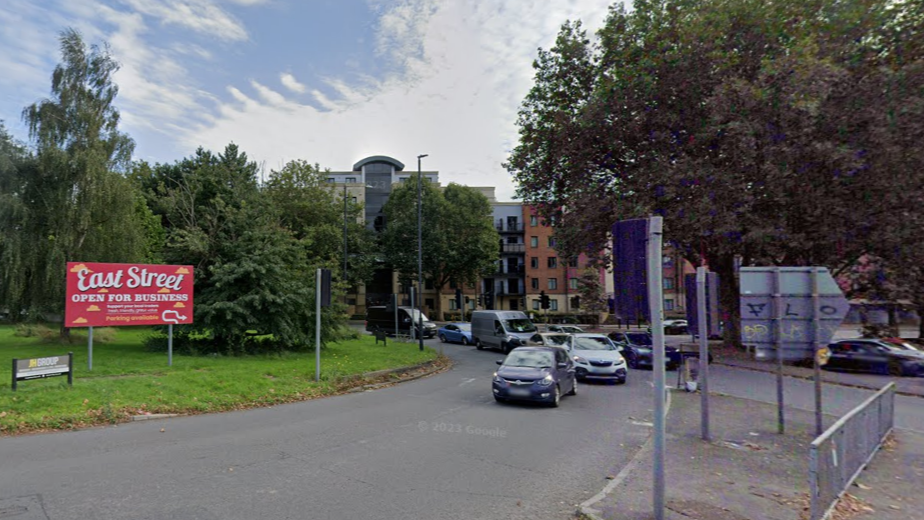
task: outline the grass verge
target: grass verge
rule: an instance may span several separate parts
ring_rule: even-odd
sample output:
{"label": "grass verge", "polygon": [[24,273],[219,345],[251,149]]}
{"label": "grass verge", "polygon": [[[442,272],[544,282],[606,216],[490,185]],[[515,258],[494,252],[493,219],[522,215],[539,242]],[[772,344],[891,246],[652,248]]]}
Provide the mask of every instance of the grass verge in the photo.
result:
{"label": "grass verge", "polygon": [[[132,416],[157,413],[191,414],[250,408],[303,400],[339,393],[368,382],[356,377],[371,371],[415,365],[430,361],[445,362],[433,349],[419,351],[416,344],[389,342],[387,347],[376,345],[371,335],[330,345],[321,352],[321,382],[315,382],[315,352],[239,357],[173,355],[173,366],[167,367],[167,354],[147,352],[141,345],[148,329],[132,327],[115,329],[110,342],[102,344],[93,341],[93,371],[87,371],[87,337],[74,330],[74,341],[68,345],[30,337],[15,337],[13,326],[0,326],[0,399],[0,435],[76,428],[129,421]],[[74,352],[74,385],[69,388],[64,377],[19,382],[16,393],[11,390],[11,359],[59,355]]]}

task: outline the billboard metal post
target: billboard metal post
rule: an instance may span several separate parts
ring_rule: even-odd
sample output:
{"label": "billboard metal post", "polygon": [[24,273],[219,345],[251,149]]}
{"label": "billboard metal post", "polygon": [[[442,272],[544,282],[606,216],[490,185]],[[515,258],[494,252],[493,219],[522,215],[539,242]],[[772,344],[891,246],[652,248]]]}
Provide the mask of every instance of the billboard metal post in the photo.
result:
{"label": "billboard metal post", "polygon": [[396,338],[397,338],[399,332],[398,303],[398,294],[393,294],[394,309],[395,323],[395,329],[394,333]]}
{"label": "billboard metal post", "polygon": [[781,294],[781,276],[779,268],[774,268],[773,273],[773,288],[772,292],[773,308],[773,315],[772,315],[774,335],[774,345],[776,350],[777,370],[777,393],[778,415],[778,433],[782,435],[785,431],[784,392],[783,365],[782,324],[782,319],[783,311],[782,306],[783,302]]}
{"label": "billboard metal post", "polygon": [[701,438],[705,441],[710,441],[709,420],[708,366],[708,347],[706,286],[707,272],[706,267],[698,267],[696,271],[696,284],[699,344],[698,381],[701,393]]}
{"label": "billboard metal post", "polygon": [[173,323],[168,324],[168,366],[172,366],[173,348]]}
{"label": "billboard metal post", "polygon": [[93,328],[94,327],[90,326],[88,332],[88,371],[92,371],[93,347]]}
{"label": "billboard metal post", "polygon": [[18,359],[13,357],[12,362],[12,369],[11,373],[12,377],[12,391],[16,392],[17,388],[17,379],[16,375],[17,371],[17,365]]}
{"label": "billboard metal post", "polygon": [[[69,359],[68,362],[68,385],[72,387],[73,381],[73,358],[74,360],[73,352],[68,352]],[[15,364],[15,359],[14,362]],[[14,378],[15,380],[15,375]]]}
{"label": "billboard metal post", "polygon": [[316,354],[315,379],[318,383],[320,379],[320,345],[321,313],[321,269],[318,269],[316,275],[316,332],[315,336],[316,342]]}
{"label": "billboard metal post", "polygon": [[653,505],[655,520],[664,520],[665,490],[664,450],[665,438],[665,360],[663,316],[662,259],[662,217],[650,217],[648,221],[648,248],[647,252],[648,274],[648,300],[650,312],[650,321],[652,328],[654,386],[654,418]]}

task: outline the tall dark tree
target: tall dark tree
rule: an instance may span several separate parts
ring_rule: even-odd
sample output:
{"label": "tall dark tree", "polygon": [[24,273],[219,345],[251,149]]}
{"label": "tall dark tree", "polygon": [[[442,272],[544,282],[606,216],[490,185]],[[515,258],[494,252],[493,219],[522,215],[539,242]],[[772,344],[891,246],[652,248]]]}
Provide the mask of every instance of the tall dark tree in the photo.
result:
{"label": "tall dark tree", "polygon": [[26,107],[23,114],[34,149],[35,160],[16,170],[4,184],[5,196],[17,200],[0,225],[14,236],[7,239],[1,259],[5,285],[17,288],[4,296],[11,309],[32,311],[35,315],[58,314],[64,308],[65,285],[65,263],[70,260],[124,262],[143,260],[149,251],[148,233],[137,217],[143,214],[131,186],[122,174],[129,164],[134,144],[130,138],[118,130],[120,118],[114,103],[118,90],[111,78],[119,66],[106,47],[86,46],[78,32],[66,29],[60,36],[61,61],[52,74],[51,97]]}
{"label": "tall dark tree", "polygon": [[[441,288],[453,281],[458,284],[473,283],[485,274],[494,270],[499,254],[499,236],[492,223],[492,210],[486,197],[478,191],[468,187],[452,184],[441,190],[425,180],[422,185],[422,217],[421,221],[423,278],[432,282],[434,287]],[[417,175],[413,174],[403,185],[394,189],[383,209],[386,217],[386,228],[381,237],[382,249],[387,263],[399,272],[404,283],[418,280],[417,215]],[[440,302],[437,298],[437,315],[441,315]]]}
{"label": "tall dark tree", "polygon": [[901,223],[894,210],[921,196],[920,147],[911,144],[923,137],[920,122],[921,90],[907,87],[919,83],[921,31],[898,31],[911,5],[871,0],[784,2],[748,0],[637,0],[631,13],[617,4],[599,34],[599,49],[594,49],[572,23],[564,25],[554,48],[536,61],[536,84],[522,106],[519,122],[521,139],[506,165],[520,184],[520,195],[548,215],[562,211],[562,246],[571,253],[600,250],[614,221],[656,214],[664,218],[666,235],[694,264],[705,259],[724,281],[721,294],[727,317],[726,338],[737,343],[737,289],[733,270],[736,256],[746,265],[827,265],[837,270],[879,246],[884,233],[893,233]]}

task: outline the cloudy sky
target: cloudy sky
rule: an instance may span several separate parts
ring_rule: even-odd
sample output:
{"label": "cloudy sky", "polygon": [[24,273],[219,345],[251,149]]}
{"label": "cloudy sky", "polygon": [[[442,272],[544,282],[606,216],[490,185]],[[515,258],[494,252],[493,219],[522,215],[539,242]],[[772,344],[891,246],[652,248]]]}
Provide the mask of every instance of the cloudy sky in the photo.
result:
{"label": "cloudy sky", "polygon": [[370,155],[390,155],[416,170],[416,155],[427,154],[422,169],[440,171],[442,181],[478,186],[496,186],[499,200],[511,200],[515,187],[501,165],[516,142],[516,110],[533,82],[532,62],[539,47],[550,48],[563,21],[580,19],[591,31],[601,27],[611,0],[2,0],[0,12],[0,117],[18,138],[27,138],[20,116],[23,107],[48,95],[52,70],[59,59],[57,34],[67,26],[80,30],[89,43],[107,42],[122,67],[116,76],[124,130],[136,140],[136,158],[156,162],[172,162],[192,153],[198,145],[218,151],[232,140],[269,171],[297,157],[334,170],[349,170],[356,161]]}

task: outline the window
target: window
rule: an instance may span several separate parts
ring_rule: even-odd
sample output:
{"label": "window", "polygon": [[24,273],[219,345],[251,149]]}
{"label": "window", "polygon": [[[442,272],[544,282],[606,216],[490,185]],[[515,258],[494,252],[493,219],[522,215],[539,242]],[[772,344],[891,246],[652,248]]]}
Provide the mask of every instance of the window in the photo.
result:
{"label": "window", "polygon": [[578,279],[576,278],[570,278],[569,281],[569,285],[570,289],[578,289]]}
{"label": "window", "polygon": [[665,255],[662,258],[662,265],[665,267],[671,267],[673,264],[673,260],[671,256]]}
{"label": "window", "polygon": [[576,257],[569,260],[568,266],[572,268],[577,268],[578,266],[578,260]]}
{"label": "window", "polygon": [[535,248],[538,247],[539,240],[537,236],[532,236],[530,239],[530,243],[531,247]]}
{"label": "window", "polygon": [[328,177],[327,180],[328,183],[334,183],[336,182],[336,178],[332,177]]}
{"label": "window", "polygon": [[552,269],[557,268],[557,257],[549,257],[548,260],[548,268]]}
{"label": "window", "polygon": [[550,310],[555,311],[559,310],[558,309],[558,303],[557,299],[551,299],[549,303],[550,303]]}
{"label": "window", "polygon": [[548,240],[548,246],[552,248],[554,248],[556,244],[555,238],[553,237],[549,237]]}
{"label": "window", "polygon": [[533,300],[532,305],[533,310],[539,311],[540,309],[540,302],[537,298],[536,300]]}
{"label": "window", "polygon": [[666,290],[673,290],[674,288],[674,279],[672,278],[664,278],[663,281],[663,288]]}
{"label": "window", "polygon": [[458,285],[454,279],[451,279],[449,283],[449,288],[452,289],[457,289],[458,287]]}
{"label": "window", "polygon": [[434,288],[432,279],[425,279],[425,281],[424,286],[426,290],[431,290]]}
{"label": "window", "polygon": [[356,183],[356,177],[347,177],[345,180],[346,183]]}
{"label": "window", "polygon": [[665,299],[664,304],[664,310],[667,311],[672,311],[674,308],[674,300],[672,299]]}
{"label": "window", "polygon": [[432,298],[428,298],[426,299],[425,300],[425,306],[429,309],[434,309],[434,301]]}
{"label": "window", "polygon": [[538,220],[537,216],[533,215],[534,216],[530,216],[530,226],[535,227],[538,225]]}
{"label": "window", "polygon": [[399,177],[398,180],[399,183],[403,183],[407,181],[408,179],[408,177]]}
{"label": "window", "polygon": [[456,301],[454,298],[449,300],[449,310],[457,310]]}
{"label": "window", "polygon": [[531,288],[534,290],[538,290],[539,288],[539,279],[537,278],[532,278],[531,281]]}
{"label": "window", "polygon": [[548,281],[548,289],[553,290],[553,289],[557,289],[557,278],[549,278]]}
{"label": "window", "polygon": [[539,258],[537,257],[531,257],[530,262],[531,268],[534,269],[538,269],[539,267]]}

